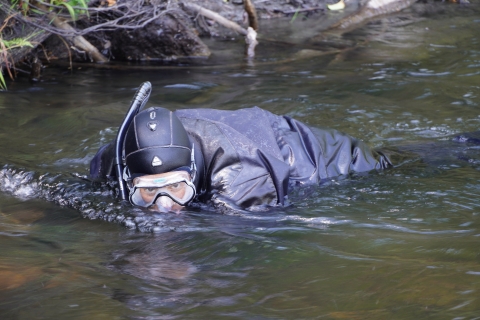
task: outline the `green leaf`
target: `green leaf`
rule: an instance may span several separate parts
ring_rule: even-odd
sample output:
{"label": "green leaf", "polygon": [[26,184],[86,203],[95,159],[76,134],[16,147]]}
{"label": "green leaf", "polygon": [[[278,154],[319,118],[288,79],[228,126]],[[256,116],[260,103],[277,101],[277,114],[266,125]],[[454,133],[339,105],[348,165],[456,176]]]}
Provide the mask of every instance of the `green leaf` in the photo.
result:
{"label": "green leaf", "polygon": [[293,23],[296,19],[298,15],[299,11],[298,9],[297,9],[294,14],[290,22],[291,23]]}
{"label": "green leaf", "polygon": [[11,49],[15,47],[21,47],[25,46],[32,47],[34,46],[28,41],[22,38],[14,38],[16,39],[7,40],[3,40],[3,42],[5,46],[7,49]]}
{"label": "green leaf", "polygon": [[23,0],[21,4],[21,7],[24,14],[26,14],[28,12],[29,4],[29,0]]}
{"label": "green leaf", "polygon": [[81,10],[81,13],[85,12],[88,17],[89,17],[88,7],[86,1],[84,0],[77,0],[79,4],[82,8],[85,8],[85,10]]}
{"label": "green leaf", "polygon": [[87,9],[87,5],[86,1],[82,0],[78,0],[74,2],[78,4],[77,5],[83,8]]}
{"label": "green leaf", "polygon": [[61,4],[65,6],[69,12],[71,16],[73,21],[76,21],[76,15],[75,11],[71,5],[67,3],[63,2]]}
{"label": "green leaf", "polygon": [[31,10],[32,12],[40,15],[44,15],[46,13],[37,9],[33,9],[33,7]]}
{"label": "green leaf", "polygon": [[7,89],[3,74],[2,70],[1,69],[0,67],[0,90],[5,90]]}
{"label": "green leaf", "polygon": [[11,3],[10,9],[14,9],[18,4],[18,0],[12,0]]}

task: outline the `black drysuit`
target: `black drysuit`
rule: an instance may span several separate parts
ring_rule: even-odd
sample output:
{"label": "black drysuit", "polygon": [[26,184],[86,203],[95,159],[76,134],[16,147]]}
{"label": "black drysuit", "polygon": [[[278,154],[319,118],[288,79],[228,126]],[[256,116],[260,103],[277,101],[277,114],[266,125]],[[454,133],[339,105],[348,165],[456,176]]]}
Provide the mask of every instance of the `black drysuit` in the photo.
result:
{"label": "black drysuit", "polygon": [[[233,111],[206,109],[177,110],[175,113],[183,124],[195,148],[195,160],[198,172],[194,183],[203,200],[212,200],[214,204],[223,204],[246,209],[266,205],[272,206],[283,204],[290,185],[319,184],[322,180],[352,172],[362,172],[390,167],[391,163],[387,156],[380,152],[371,150],[366,144],[341,132],[333,130],[311,128],[301,122],[286,116],[277,116],[258,107]],[[91,163],[90,173],[92,178],[96,180],[103,179],[114,174],[113,165],[113,143],[101,148]]]}

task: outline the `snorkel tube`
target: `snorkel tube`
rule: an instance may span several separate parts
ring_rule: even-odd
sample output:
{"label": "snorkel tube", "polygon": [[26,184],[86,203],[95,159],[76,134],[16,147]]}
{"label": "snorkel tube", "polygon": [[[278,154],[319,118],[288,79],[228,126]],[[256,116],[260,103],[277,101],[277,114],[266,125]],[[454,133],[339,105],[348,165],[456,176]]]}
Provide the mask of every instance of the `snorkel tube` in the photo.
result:
{"label": "snorkel tube", "polygon": [[123,163],[123,149],[126,133],[133,119],[140,109],[144,107],[147,102],[151,92],[152,88],[151,83],[147,81],[141,84],[134,95],[129,109],[122,123],[119,128],[115,142],[115,160],[114,164],[119,186],[119,196],[124,200],[128,200],[128,195],[125,181],[123,179],[124,164]]}

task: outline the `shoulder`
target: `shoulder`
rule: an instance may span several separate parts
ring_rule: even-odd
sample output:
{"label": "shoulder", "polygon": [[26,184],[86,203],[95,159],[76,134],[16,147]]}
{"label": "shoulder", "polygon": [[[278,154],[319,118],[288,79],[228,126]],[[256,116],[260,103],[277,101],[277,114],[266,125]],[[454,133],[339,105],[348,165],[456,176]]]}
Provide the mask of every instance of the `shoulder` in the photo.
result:
{"label": "shoulder", "polygon": [[258,107],[252,107],[250,108],[245,108],[233,110],[223,110],[207,108],[191,109],[180,109],[174,112],[180,118],[194,118],[213,121],[222,121],[226,120],[230,118],[245,117],[253,117],[274,115],[270,112],[265,110]]}

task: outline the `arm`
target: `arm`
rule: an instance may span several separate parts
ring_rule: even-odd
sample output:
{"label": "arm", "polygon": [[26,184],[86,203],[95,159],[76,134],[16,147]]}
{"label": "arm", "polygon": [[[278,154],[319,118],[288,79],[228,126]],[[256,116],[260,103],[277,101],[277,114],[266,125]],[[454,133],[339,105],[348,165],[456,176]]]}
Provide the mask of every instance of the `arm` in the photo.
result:
{"label": "arm", "polygon": [[101,147],[93,158],[90,163],[90,178],[94,181],[105,181],[116,176],[115,171],[113,165],[115,156],[114,141],[108,144]]}

